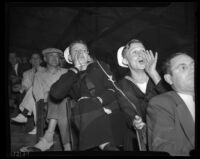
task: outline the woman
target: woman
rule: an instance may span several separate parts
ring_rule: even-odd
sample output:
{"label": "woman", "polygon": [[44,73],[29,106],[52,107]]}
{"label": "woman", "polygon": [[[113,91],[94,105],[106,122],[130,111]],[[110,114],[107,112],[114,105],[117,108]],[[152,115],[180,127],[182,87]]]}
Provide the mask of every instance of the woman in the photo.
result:
{"label": "woman", "polygon": [[[79,110],[78,114],[80,115],[79,131],[78,140],[79,138],[78,150],[90,150],[98,147],[102,150],[110,150],[117,151],[118,149],[116,146],[120,145],[122,142],[123,130],[125,122],[123,122],[123,117],[119,110],[118,105],[115,105],[115,109],[113,110],[104,107],[116,101],[116,97],[115,90],[112,84],[104,73],[101,69],[98,63],[90,57],[88,49],[86,43],[81,40],[71,43],[70,45],[65,51],[65,58],[67,62],[73,64],[73,65],[66,74],[62,75],[60,79],[51,87],[50,94],[52,101],[57,102],[67,96],[70,96],[77,101],[77,105],[75,107],[76,110]],[[109,67],[104,63],[100,61],[100,65],[105,69],[107,73],[111,74]],[[116,122],[117,124],[113,124]]]}
{"label": "woman", "polygon": [[[150,49],[150,51],[146,50],[142,42],[136,39],[132,39],[132,40],[118,50],[117,56],[118,58],[118,64],[122,67],[129,68],[130,74],[121,79],[118,84],[121,89],[125,94],[128,98],[128,100],[123,96],[119,93],[119,100],[120,106],[126,115],[126,119],[129,130],[125,136],[124,150],[139,150],[139,147],[137,139],[136,132],[134,128],[134,125],[139,122],[140,123],[139,128],[140,130],[145,124],[140,122],[146,122],[146,108],[149,100],[154,96],[160,93],[165,92],[165,88],[163,86],[162,81],[156,69],[157,58],[158,56],[156,52],[155,57]],[[137,111],[136,112],[130,103],[131,101],[135,106]],[[130,102],[127,101],[130,100]]]}

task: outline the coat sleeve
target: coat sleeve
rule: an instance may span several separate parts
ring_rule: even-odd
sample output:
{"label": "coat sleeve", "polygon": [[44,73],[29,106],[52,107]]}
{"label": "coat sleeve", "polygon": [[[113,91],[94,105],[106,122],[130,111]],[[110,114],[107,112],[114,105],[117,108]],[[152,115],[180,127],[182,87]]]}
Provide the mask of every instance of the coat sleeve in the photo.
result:
{"label": "coat sleeve", "polygon": [[[100,70],[100,75],[104,76],[103,77],[104,87],[105,87],[104,92],[103,90],[99,96],[102,100],[103,101],[102,105],[104,106],[110,104],[108,103],[112,103],[115,99],[116,101],[116,92],[115,88],[110,80],[108,80],[108,78],[102,70],[100,68],[99,72]],[[109,66],[104,63],[101,63],[102,66],[105,70],[108,75],[111,75],[113,80],[115,81],[115,78],[111,71]]]}
{"label": "coat sleeve", "polygon": [[26,91],[31,87],[33,83],[31,75],[29,72],[25,72],[23,73],[22,84],[22,89]]}
{"label": "coat sleeve", "polygon": [[74,83],[78,80],[78,74],[74,73],[73,71],[69,70],[69,71],[61,76],[58,81],[55,82],[51,87],[50,92],[50,96],[51,100],[56,101],[54,102],[64,99],[69,92],[69,91],[72,87]]}
{"label": "coat sleeve", "polygon": [[168,91],[163,80],[161,79],[156,86],[155,89],[156,90],[158,94],[164,93]]}
{"label": "coat sleeve", "polygon": [[157,95],[157,98],[152,98],[147,108],[147,116],[146,114],[147,122],[148,146],[150,151],[162,151],[167,152],[171,155],[181,155],[180,150],[180,148],[178,144],[177,139],[178,138],[176,130],[173,106],[175,107],[174,103],[170,101],[170,98],[159,98]]}

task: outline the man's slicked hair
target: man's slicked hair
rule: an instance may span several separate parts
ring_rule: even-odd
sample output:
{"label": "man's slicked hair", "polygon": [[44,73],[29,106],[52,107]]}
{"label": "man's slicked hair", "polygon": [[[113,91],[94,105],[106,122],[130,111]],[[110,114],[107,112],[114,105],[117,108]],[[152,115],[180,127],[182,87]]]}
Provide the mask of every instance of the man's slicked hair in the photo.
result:
{"label": "man's slicked hair", "polygon": [[82,40],[77,40],[73,41],[71,44],[70,42],[69,48],[69,52],[71,55],[71,49],[73,45],[78,43],[81,44],[85,45],[88,51],[89,51],[88,46],[86,42]]}
{"label": "man's slicked hair", "polygon": [[136,39],[133,39],[129,41],[125,46],[122,52],[122,57],[124,57],[127,51],[130,47],[132,44],[137,43],[141,43],[143,46],[143,44],[140,40]]}

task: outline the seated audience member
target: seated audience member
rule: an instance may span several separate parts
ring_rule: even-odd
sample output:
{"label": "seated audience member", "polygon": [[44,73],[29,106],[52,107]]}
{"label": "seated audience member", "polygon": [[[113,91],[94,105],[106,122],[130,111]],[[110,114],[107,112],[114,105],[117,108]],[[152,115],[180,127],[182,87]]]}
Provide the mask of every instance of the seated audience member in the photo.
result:
{"label": "seated audience member", "polygon": [[18,104],[19,105],[22,99],[22,97],[20,93],[18,92],[21,87],[21,83],[23,72],[28,68],[25,68],[20,62],[19,64],[18,58],[15,52],[11,52],[13,53],[9,53],[9,64],[10,62],[9,69],[9,84],[8,82],[9,88],[9,102],[10,104],[11,102],[16,109]]}
{"label": "seated audience member", "polygon": [[[45,70],[45,68],[40,66],[40,65],[42,61],[40,55],[37,53],[33,53],[31,57],[30,62],[32,66],[32,68],[31,69],[26,71],[23,73],[23,77],[22,81],[21,86],[19,89],[20,94],[21,93],[25,93],[25,95],[20,105],[19,104],[19,108],[21,112],[21,113],[16,116],[16,117],[10,119],[12,120],[19,123],[26,123],[27,121],[27,117],[33,113],[35,124],[36,122],[35,104],[35,102],[32,93],[32,87],[35,75],[37,72],[41,72]],[[36,132],[36,127],[29,133],[32,134],[32,133],[35,134]]]}
{"label": "seated audience member", "polygon": [[43,151],[47,151],[54,145],[53,138],[56,126],[58,124],[61,135],[64,150],[70,150],[68,128],[66,108],[66,99],[59,104],[52,103],[48,98],[49,91],[52,84],[58,80],[62,74],[66,73],[69,70],[60,67],[59,65],[61,55],[62,57],[64,53],[60,50],[55,48],[48,48],[44,50],[42,52],[44,56],[44,60],[47,64],[46,70],[42,72],[38,72],[35,76],[34,82],[33,85],[33,94],[36,101],[37,103],[40,99],[44,99],[44,100],[47,104],[48,110],[47,119],[49,123],[48,122],[48,127],[43,137],[33,146],[24,147],[20,149],[20,151],[24,152]]}
{"label": "seated audience member", "polygon": [[[119,94],[119,99],[120,106],[126,115],[128,128],[129,130],[125,136],[124,150],[126,151],[139,150],[137,138],[136,133],[133,122],[139,122],[146,121],[146,110],[149,100],[154,96],[160,93],[165,91],[165,87],[164,89],[161,78],[156,69],[157,59],[158,56],[156,52],[155,57],[151,50],[146,50],[142,42],[136,39],[132,39],[132,40],[118,50],[117,59],[118,57],[118,64],[122,67],[130,69],[130,74],[121,79],[118,83],[119,87],[125,94],[128,98],[136,107],[137,112],[133,107],[123,95]],[[138,116],[136,121],[134,121],[136,114]]]}
{"label": "seated audience member", "polygon": [[164,78],[166,82],[170,84],[173,90],[154,97],[151,99],[147,108],[147,118],[148,138],[148,142],[149,150],[154,151],[163,151],[168,153],[173,156],[189,156],[190,151],[195,148],[195,119],[194,82],[194,60],[188,55],[184,53],[176,53],[171,56],[165,63],[165,71]]}
{"label": "seated audience member", "polygon": [[[123,125],[123,118],[117,113],[120,111],[114,111],[110,109],[106,108],[106,106],[116,100],[116,96],[115,89],[111,82],[105,74],[100,67],[100,65],[104,68],[109,75],[113,75],[112,74],[109,68],[105,63],[101,62],[100,63],[89,55],[87,44],[81,40],[70,43],[72,44],[65,50],[65,58],[68,63],[75,65],[69,69],[68,73],[64,74],[57,82],[52,85],[50,92],[50,97],[53,101],[57,101],[62,100],[66,95],[70,96],[77,101],[76,110],[79,110],[78,115],[80,115],[80,120],[78,139],[79,139],[78,150],[82,151],[89,150],[95,150],[99,149],[107,151],[116,151],[120,150],[116,146],[121,145],[120,140],[123,136],[122,137]],[[117,114],[117,117],[114,115]]]}

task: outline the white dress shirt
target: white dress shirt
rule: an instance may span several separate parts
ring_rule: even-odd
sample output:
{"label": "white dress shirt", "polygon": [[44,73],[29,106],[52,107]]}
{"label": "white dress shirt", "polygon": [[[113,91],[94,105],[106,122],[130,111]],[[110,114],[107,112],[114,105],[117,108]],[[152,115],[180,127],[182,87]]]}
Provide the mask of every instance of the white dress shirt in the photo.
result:
{"label": "white dress shirt", "polygon": [[18,66],[18,62],[16,65],[15,63],[14,69],[16,73],[17,77],[18,75],[18,70],[17,72]]}
{"label": "white dress shirt", "polygon": [[68,69],[63,68],[59,68],[55,74],[53,74],[47,71],[40,72],[36,72],[38,73],[36,74],[33,82],[33,93],[34,97],[36,100],[36,102],[40,100],[40,99],[44,99],[45,103],[46,102],[48,95],[48,94],[53,83],[55,83],[60,77],[60,76],[68,71]]}
{"label": "white dress shirt", "polygon": [[133,80],[130,76],[125,76],[125,79],[127,79],[134,83],[145,95],[146,91],[147,85],[149,78],[146,82],[142,83],[138,83]]}
{"label": "white dress shirt", "polygon": [[147,83],[148,82],[143,82],[145,83],[136,83],[136,84],[139,88],[144,94],[146,93]]}
{"label": "white dress shirt", "polygon": [[182,98],[190,112],[194,121],[195,121],[195,103],[192,95],[185,94],[181,93],[178,93],[181,98]]}

